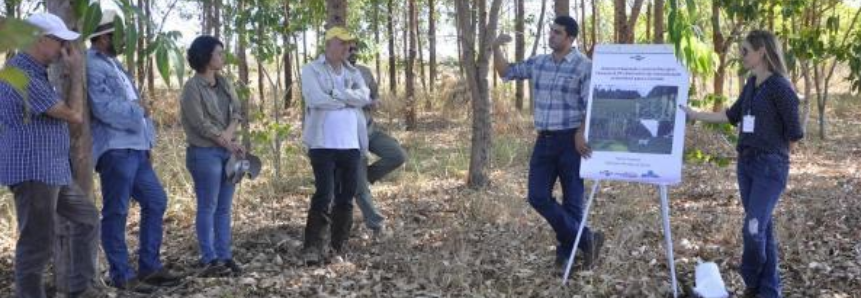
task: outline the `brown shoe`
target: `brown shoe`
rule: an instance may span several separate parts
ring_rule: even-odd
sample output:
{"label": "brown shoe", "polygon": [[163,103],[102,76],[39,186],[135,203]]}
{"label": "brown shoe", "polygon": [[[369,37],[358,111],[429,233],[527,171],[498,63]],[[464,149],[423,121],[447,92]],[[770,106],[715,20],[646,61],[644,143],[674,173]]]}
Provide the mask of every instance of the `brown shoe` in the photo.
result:
{"label": "brown shoe", "polygon": [[588,270],[592,269],[597,262],[600,256],[602,247],[604,243],[605,237],[603,232],[592,232],[592,238],[591,245],[588,249],[584,250],[584,268]]}

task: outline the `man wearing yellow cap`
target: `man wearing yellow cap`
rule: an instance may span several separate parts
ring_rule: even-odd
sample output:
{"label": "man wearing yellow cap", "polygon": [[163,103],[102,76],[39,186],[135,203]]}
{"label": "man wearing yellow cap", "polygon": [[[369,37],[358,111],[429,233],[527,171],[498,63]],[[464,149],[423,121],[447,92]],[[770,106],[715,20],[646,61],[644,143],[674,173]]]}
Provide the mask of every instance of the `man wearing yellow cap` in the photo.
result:
{"label": "man wearing yellow cap", "polygon": [[366,105],[370,103],[370,92],[363,79],[360,72],[347,61],[350,46],[355,39],[344,27],[333,27],[326,32],[325,54],[303,67],[301,73],[302,91],[305,102],[305,116],[303,126],[303,143],[307,148],[314,174],[316,191],[311,199],[305,230],[303,257],[307,265],[317,265],[324,261],[324,237],[331,227],[331,248],[335,254],[342,255],[352,224],[352,200],[356,192],[358,171],[361,158],[367,151],[368,143],[366,121],[362,109]]}

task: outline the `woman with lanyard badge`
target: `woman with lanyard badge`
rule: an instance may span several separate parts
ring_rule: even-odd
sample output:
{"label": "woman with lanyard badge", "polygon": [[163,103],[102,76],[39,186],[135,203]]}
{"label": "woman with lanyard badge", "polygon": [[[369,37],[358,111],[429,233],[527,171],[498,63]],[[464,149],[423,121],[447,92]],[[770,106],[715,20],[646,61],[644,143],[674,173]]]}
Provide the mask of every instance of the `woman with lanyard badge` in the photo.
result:
{"label": "woman with lanyard badge", "polygon": [[737,174],[740,195],[745,214],[743,229],[743,253],[740,271],[746,286],[744,297],[759,297],[766,298],[781,297],[778,264],[778,244],[774,236],[772,214],[788,181],[790,153],[798,140],[804,137],[798,114],[798,98],[791,83],[788,79],[782,51],[776,37],[770,32],[757,30],[749,33],[742,44],[741,52],[744,66],[752,75],[747,81],[739,98],[730,108],[721,113],[696,112],[685,106],[680,107],[691,119],[715,123],[729,123],[739,127]]}

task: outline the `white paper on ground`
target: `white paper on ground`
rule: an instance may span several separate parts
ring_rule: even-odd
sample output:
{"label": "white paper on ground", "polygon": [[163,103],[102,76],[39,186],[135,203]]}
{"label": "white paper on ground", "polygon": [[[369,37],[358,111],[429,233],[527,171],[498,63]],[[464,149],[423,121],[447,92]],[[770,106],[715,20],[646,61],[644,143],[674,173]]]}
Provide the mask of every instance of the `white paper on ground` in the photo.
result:
{"label": "white paper on ground", "polygon": [[694,292],[701,297],[706,298],[728,298],[729,294],[726,290],[725,284],[720,274],[717,264],[713,262],[698,262],[698,264],[695,271],[696,285]]}

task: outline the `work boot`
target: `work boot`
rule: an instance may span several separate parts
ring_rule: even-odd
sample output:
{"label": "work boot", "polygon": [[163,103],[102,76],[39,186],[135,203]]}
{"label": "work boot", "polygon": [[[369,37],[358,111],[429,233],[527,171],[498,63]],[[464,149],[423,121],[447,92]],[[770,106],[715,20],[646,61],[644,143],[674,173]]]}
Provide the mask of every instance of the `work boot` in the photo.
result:
{"label": "work boot", "polygon": [[586,270],[591,270],[597,262],[597,261],[600,256],[601,250],[603,246],[605,237],[603,232],[593,232],[592,235],[592,239],[591,244],[588,248],[584,250],[584,261],[583,265]]}
{"label": "work boot", "polygon": [[333,211],[331,231],[331,247],[336,254],[341,255],[349,238],[352,227],[353,219],[352,204],[345,204],[343,205],[338,205],[334,206]]}
{"label": "work boot", "polygon": [[329,217],[324,212],[316,212],[309,210],[306,224],[302,254],[304,261],[307,266],[313,266],[322,264],[323,260],[323,251],[325,236],[329,231],[330,221]]}

